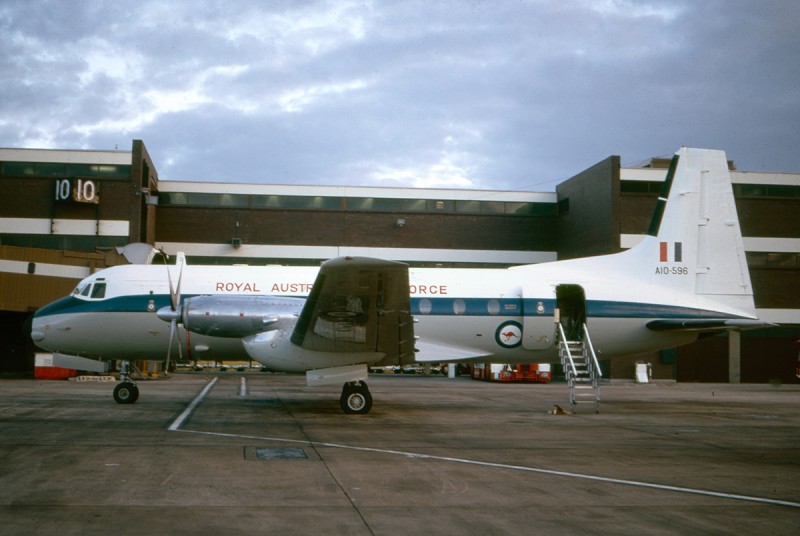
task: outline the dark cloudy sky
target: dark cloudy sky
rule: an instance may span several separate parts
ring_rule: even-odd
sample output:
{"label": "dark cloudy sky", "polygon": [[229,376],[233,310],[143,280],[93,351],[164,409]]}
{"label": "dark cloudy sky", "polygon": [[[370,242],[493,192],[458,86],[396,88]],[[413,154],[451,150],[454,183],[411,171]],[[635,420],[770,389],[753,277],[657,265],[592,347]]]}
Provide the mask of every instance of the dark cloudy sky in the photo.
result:
{"label": "dark cloudy sky", "polygon": [[795,0],[547,1],[377,1],[146,1],[0,0],[0,147],[87,149],[130,149],[132,138],[144,139],[163,180],[516,189],[542,191],[611,154],[621,155],[624,165],[673,152],[682,145],[725,149],[741,170],[800,171],[800,2]]}

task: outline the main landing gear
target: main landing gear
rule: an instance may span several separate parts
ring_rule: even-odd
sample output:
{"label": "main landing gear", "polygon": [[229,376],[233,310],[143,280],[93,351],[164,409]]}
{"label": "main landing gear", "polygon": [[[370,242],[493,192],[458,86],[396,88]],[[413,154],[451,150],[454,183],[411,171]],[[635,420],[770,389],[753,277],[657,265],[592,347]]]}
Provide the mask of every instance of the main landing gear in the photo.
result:
{"label": "main landing gear", "polygon": [[138,387],[131,377],[129,370],[130,363],[127,361],[122,361],[120,368],[120,383],[115,386],[113,393],[114,400],[119,404],[134,404],[138,399],[139,395],[139,391]]}
{"label": "main landing gear", "polygon": [[372,397],[367,385],[364,381],[345,382],[340,399],[340,405],[345,414],[368,414],[372,406]]}

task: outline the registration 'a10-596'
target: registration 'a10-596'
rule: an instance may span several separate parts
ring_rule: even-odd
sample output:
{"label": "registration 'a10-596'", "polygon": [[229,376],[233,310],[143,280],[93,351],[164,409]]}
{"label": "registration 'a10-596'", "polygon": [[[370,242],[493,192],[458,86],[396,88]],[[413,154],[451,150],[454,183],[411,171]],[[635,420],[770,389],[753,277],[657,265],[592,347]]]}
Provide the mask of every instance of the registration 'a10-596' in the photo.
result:
{"label": "registration 'a10-596'", "polygon": [[689,271],[688,267],[682,266],[673,266],[671,267],[666,266],[662,267],[656,267],[655,274],[658,275],[688,275]]}

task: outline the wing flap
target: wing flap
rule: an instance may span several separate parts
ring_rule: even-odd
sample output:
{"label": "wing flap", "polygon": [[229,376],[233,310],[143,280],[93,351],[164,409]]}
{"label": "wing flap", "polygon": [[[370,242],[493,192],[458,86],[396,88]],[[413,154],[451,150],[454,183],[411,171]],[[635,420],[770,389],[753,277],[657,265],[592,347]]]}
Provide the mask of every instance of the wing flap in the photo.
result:
{"label": "wing flap", "polygon": [[474,349],[457,347],[449,345],[427,343],[418,340],[416,344],[417,351],[415,358],[418,363],[445,362],[468,362],[473,361],[482,362],[490,358],[491,354],[485,351]]}

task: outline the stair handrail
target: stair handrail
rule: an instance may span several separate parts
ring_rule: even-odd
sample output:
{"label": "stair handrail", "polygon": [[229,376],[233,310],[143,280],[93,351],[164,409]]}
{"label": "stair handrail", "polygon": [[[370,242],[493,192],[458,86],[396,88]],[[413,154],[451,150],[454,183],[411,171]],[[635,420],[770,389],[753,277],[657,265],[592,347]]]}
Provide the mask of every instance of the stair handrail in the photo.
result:
{"label": "stair handrail", "polygon": [[594,367],[598,378],[602,377],[602,372],[600,368],[599,364],[589,333],[586,323],[584,323],[583,328],[585,339],[586,345],[588,346]]}
{"label": "stair handrail", "polygon": [[566,352],[567,357],[573,374],[573,378],[577,376],[577,370],[572,356],[569,347],[565,332],[561,323],[559,321],[558,325],[559,335],[562,343],[562,347]]}

